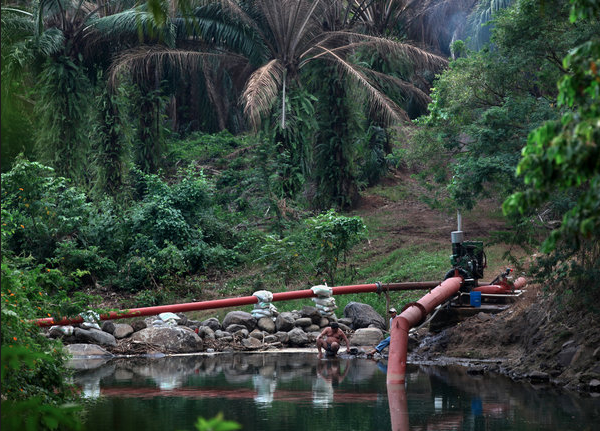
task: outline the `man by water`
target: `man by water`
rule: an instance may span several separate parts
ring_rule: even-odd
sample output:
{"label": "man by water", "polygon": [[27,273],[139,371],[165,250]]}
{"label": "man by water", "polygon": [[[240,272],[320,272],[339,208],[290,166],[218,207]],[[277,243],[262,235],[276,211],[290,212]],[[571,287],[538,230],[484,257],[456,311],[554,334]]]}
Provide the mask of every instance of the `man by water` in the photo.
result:
{"label": "man by water", "polygon": [[[372,356],[376,353],[380,353],[380,355],[382,351],[389,346],[391,338],[391,336],[388,336],[388,337],[381,341],[374,349],[367,353],[368,356]],[[388,312],[390,316],[389,324],[390,332],[391,330],[393,320],[397,315],[397,310],[394,308],[390,308]]]}
{"label": "man by water", "polygon": [[330,326],[325,328],[318,337],[316,343],[318,351],[318,358],[321,359],[323,355],[322,350],[323,348],[325,351],[327,356],[335,356],[341,346],[342,338],[346,344],[346,352],[348,353],[350,348],[348,340],[344,332],[339,328],[339,324],[336,322],[331,322]]}

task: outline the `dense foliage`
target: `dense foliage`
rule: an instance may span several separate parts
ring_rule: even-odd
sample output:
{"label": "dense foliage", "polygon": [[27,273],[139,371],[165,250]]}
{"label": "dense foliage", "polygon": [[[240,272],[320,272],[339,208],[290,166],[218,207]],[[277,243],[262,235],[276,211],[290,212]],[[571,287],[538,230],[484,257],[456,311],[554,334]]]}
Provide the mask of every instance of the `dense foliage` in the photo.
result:
{"label": "dense foliage", "polygon": [[464,55],[452,62],[449,69],[436,82],[432,95],[431,114],[418,120],[419,129],[410,158],[417,163],[421,160],[429,160],[429,168],[435,181],[447,186],[448,196],[459,208],[472,208],[480,198],[491,196],[501,199],[522,185],[522,180],[515,177],[514,172],[529,133],[547,121],[557,119],[560,113],[556,106],[556,83],[563,71],[562,59],[574,45],[585,41],[598,32],[598,23],[571,25],[568,21],[569,8],[565,2],[539,2],[535,0],[516,1],[512,7],[497,13],[492,34],[493,47],[474,52],[463,49],[456,49]]}
{"label": "dense foliage", "polygon": [[[537,260],[537,278],[546,279],[550,275],[568,298],[575,291],[587,300],[588,306],[595,309],[600,292],[597,281],[600,273],[600,75],[598,70],[600,63],[600,37],[597,31],[594,36],[577,46],[564,58],[563,65],[566,73],[559,81],[558,105],[563,108],[560,120],[548,122],[530,134],[516,172],[524,178],[526,186],[524,191],[515,193],[504,202],[504,209],[508,214],[530,214],[544,207],[555,206],[557,194],[568,195],[572,201],[567,210],[558,213],[563,219],[545,239],[541,249],[548,254]],[[576,2],[570,13],[571,22],[580,22],[597,28],[600,15],[600,5],[596,2]]]}

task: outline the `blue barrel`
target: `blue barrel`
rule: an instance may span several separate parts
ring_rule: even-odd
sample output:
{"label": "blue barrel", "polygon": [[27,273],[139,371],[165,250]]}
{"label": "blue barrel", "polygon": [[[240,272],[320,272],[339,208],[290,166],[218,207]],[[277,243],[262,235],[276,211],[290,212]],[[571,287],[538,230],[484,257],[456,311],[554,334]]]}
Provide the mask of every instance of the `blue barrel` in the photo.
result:
{"label": "blue barrel", "polygon": [[477,291],[471,291],[470,294],[470,305],[474,307],[480,307],[481,305],[481,292]]}

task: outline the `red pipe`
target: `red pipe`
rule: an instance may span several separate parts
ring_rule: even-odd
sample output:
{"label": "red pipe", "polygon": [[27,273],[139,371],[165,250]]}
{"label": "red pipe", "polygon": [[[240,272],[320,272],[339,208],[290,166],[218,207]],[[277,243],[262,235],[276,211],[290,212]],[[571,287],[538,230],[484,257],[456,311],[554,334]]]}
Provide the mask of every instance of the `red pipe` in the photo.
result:
{"label": "red pipe", "polygon": [[[247,296],[243,297],[179,304],[129,309],[115,312],[114,311],[100,315],[100,320],[107,320],[123,318],[157,315],[164,312],[186,312],[200,310],[223,308],[248,305],[257,303],[259,299],[255,296]],[[385,291],[430,289],[436,286],[439,282],[406,282],[404,283],[396,283],[382,284],[378,283],[332,287],[332,295],[355,293],[381,292]],[[310,289],[304,290],[273,293],[273,301],[293,300],[318,296]],[[51,317],[34,320],[35,324],[41,327],[56,325],[65,325],[81,323],[85,320],[80,316],[71,318],[65,317],[57,321]]]}
{"label": "red pipe", "polygon": [[388,401],[391,423],[391,431],[410,431],[409,422],[409,416],[407,404],[406,388],[404,384],[400,385],[394,385],[388,384],[387,387]]}
{"label": "red pipe", "polygon": [[498,285],[484,285],[477,287],[471,290],[481,292],[485,294],[503,294],[512,293],[516,290],[522,289],[526,284],[526,279],[523,277],[519,277],[513,284],[508,281],[500,281]]}
{"label": "red pipe", "polygon": [[463,281],[462,277],[452,277],[444,281],[438,286],[415,303],[411,304],[399,315],[392,322],[391,329],[387,377],[387,385],[404,384],[405,380],[406,370],[408,337],[408,332],[410,328],[425,320],[425,317],[439,305],[458,293]]}

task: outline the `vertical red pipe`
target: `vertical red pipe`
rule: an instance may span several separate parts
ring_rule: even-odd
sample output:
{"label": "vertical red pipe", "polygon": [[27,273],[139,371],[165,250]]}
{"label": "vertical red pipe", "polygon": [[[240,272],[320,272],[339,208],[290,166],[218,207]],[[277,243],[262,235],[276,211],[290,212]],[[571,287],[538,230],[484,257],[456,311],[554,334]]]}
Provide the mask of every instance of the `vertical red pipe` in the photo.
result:
{"label": "vertical red pipe", "polygon": [[439,305],[449,299],[459,291],[463,281],[462,277],[453,277],[444,281],[414,304],[410,305],[398,316],[393,320],[391,328],[389,354],[388,358],[387,385],[405,383],[408,337],[408,332],[410,328],[425,320],[425,317]]}
{"label": "vertical red pipe", "polygon": [[409,422],[409,416],[407,404],[406,388],[405,388],[404,384],[400,385],[389,385],[388,383],[387,387],[389,411],[390,411],[391,427],[391,431],[410,431]]}

